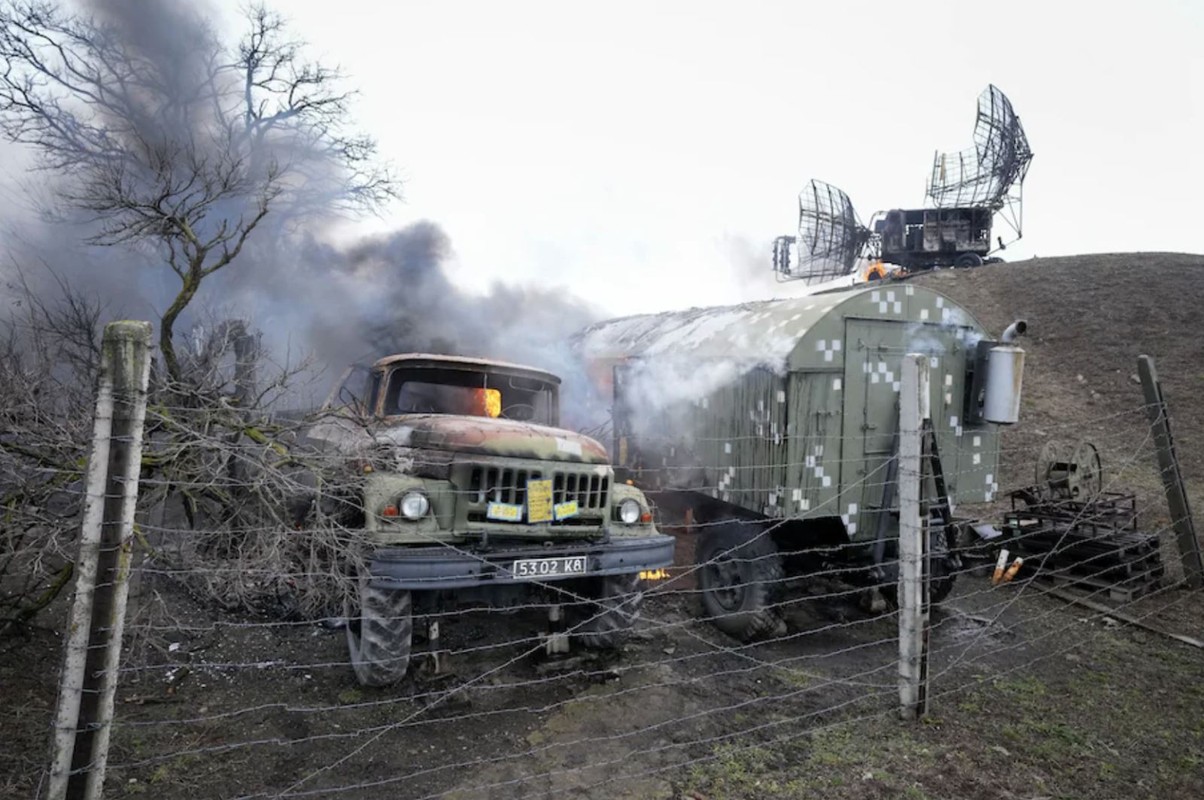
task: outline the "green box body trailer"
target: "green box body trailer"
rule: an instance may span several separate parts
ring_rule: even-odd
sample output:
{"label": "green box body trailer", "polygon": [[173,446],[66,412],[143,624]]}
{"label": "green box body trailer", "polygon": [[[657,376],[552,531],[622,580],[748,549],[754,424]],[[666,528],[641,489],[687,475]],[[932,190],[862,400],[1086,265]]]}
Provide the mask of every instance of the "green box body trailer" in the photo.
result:
{"label": "green box body trailer", "polygon": [[[701,532],[695,551],[705,608],[725,630],[746,639],[781,628],[770,606],[792,571],[814,567],[816,560],[864,566],[864,576],[890,592],[899,513],[894,484],[903,355],[924,354],[929,364],[931,433],[945,492],[932,500],[950,511],[958,505],[993,501],[999,489],[1000,428],[1017,420],[1024,353],[1012,343],[1024,323],[1013,325],[1001,339],[992,339],[967,310],[941,294],[910,283],[900,282],[797,298],[629,317],[599,323],[582,332],[577,343],[598,385],[613,393],[613,458],[619,475],[646,491],[657,506],[662,525],[690,525]],[[947,576],[939,591],[946,592],[957,569],[952,528],[934,523],[933,569]]]}

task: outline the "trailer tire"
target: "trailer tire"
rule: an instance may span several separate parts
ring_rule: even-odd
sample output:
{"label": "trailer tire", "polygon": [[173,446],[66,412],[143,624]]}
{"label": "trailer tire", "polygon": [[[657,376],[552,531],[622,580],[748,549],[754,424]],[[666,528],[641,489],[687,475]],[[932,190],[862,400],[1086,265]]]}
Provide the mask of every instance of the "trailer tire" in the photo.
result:
{"label": "trailer tire", "polygon": [[957,572],[950,560],[950,554],[956,545],[956,541],[950,541],[950,537],[956,535],[956,527],[952,526],[938,525],[934,519],[930,524],[929,549],[929,561],[932,573],[929,584],[929,603],[938,605],[950,595],[956,582]]}
{"label": "trailer tire", "polygon": [[405,676],[410,661],[413,625],[412,616],[411,592],[403,590],[386,590],[370,587],[367,576],[361,575],[357,580],[357,591],[355,600],[348,599],[346,603],[347,637],[350,660],[355,675],[361,686],[382,687],[397,683]]}
{"label": "trailer tire", "polygon": [[774,542],[762,526],[750,523],[728,522],[709,529],[700,535],[696,552],[699,569],[698,577],[704,614],[718,629],[739,640],[748,641],[785,635],[785,622],[774,607],[774,601],[781,591],[784,574],[782,559]]}
{"label": "trailer tire", "polygon": [[581,604],[575,607],[573,614],[583,620],[573,629],[573,638],[587,648],[598,650],[614,650],[622,646],[627,639],[638,616],[643,599],[638,572],[624,575],[612,575],[599,577],[587,593],[595,599],[587,604]]}
{"label": "trailer tire", "polygon": [[954,266],[961,268],[970,268],[982,266],[984,262],[983,258],[978,253],[969,252],[960,254],[954,259]]}
{"label": "trailer tire", "polygon": [[[929,583],[929,603],[933,605],[940,604],[950,595],[955,585],[958,573],[949,556],[950,551],[956,546],[956,542],[951,542],[949,537],[955,534],[956,529],[948,530],[934,518],[930,523],[929,534],[929,560],[932,572]],[[895,570],[896,580],[878,585],[879,590],[891,609],[898,609],[897,569]]]}

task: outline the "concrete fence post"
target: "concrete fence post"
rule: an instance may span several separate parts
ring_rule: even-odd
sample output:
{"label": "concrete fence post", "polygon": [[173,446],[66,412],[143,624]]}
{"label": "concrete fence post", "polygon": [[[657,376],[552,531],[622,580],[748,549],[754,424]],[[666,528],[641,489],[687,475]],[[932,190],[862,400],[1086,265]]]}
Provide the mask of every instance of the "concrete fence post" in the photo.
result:
{"label": "concrete fence post", "polygon": [[904,719],[915,719],[925,713],[925,647],[924,560],[926,548],[926,521],[922,513],[923,423],[929,412],[929,363],[927,355],[909,354],[903,358],[900,397],[898,483],[900,514],[898,550],[899,554],[898,596],[899,614],[899,714]]}
{"label": "concrete fence post", "polygon": [[104,330],[91,453],[85,480],[84,509],[76,568],[77,582],[69,620],[54,732],[54,743],[48,795],[51,800],[90,800],[101,797],[119,664],[128,587],[132,538],[140,468],[150,362],[151,324],[144,322],[122,321],[108,324]]}

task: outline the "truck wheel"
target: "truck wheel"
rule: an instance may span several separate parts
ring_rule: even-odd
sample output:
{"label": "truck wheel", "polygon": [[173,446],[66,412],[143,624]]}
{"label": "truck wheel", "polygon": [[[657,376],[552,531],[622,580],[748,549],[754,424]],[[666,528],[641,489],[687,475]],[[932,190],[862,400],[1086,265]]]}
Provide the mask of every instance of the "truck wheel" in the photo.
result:
{"label": "truck wheel", "polygon": [[594,602],[577,607],[576,614],[585,619],[574,629],[573,637],[587,648],[605,650],[617,649],[626,641],[642,604],[643,594],[639,589],[639,578],[638,573],[623,575],[604,576],[598,579],[590,594],[597,598]]}
{"label": "truck wheel", "polygon": [[962,268],[970,268],[982,266],[984,262],[982,257],[976,253],[970,252],[959,254],[955,259],[954,266]]}
{"label": "truck wheel", "polygon": [[782,561],[775,544],[761,526],[735,522],[717,526],[701,533],[697,549],[697,560],[701,567],[698,574],[704,613],[722,631],[742,641],[779,636],[785,633],[785,623],[773,606],[773,600],[780,592],[784,575]]}
{"label": "truck wheel", "polygon": [[351,664],[357,679],[361,685],[373,687],[389,686],[402,679],[407,671],[410,658],[412,633],[411,592],[377,589],[368,585],[367,575],[358,578],[357,609],[351,600],[346,601],[347,637]]}

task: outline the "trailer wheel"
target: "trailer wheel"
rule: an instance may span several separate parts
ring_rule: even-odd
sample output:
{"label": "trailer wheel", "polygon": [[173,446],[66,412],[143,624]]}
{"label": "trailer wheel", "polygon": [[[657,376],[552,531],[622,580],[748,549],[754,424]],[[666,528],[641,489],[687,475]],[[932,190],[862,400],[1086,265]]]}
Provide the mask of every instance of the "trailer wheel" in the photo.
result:
{"label": "trailer wheel", "polygon": [[407,671],[411,653],[412,623],[411,592],[405,591],[376,589],[370,586],[366,575],[360,575],[357,580],[357,598],[346,602],[347,637],[350,660],[355,675],[361,686],[380,687],[391,685],[402,679]]}
{"label": "trailer wheel", "polygon": [[782,560],[776,546],[763,527],[754,524],[730,522],[708,529],[700,535],[697,551],[702,604],[705,615],[722,631],[742,641],[779,636],[785,634],[785,622],[774,608],[774,599],[780,594],[784,573]]}
{"label": "trailer wheel", "polygon": [[[947,529],[937,518],[930,520],[929,535],[929,561],[932,573],[929,584],[929,604],[939,604],[948,597],[955,585],[958,573],[957,564],[949,555],[956,543],[949,538],[955,535],[957,528]],[[897,570],[896,579],[878,586],[879,590],[891,609],[898,609]]]}
{"label": "trailer wheel", "polygon": [[572,637],[589,649],[608,650],[618,649],[627,640],[643,600],[643,593],[640,589],[638,572],[630,574],[599,577],[589,591],[590,596],[596,598],[593,602],[576,606],[573,613],[584,620],[574,630]]}
{"label": "trailer wheel", "polygon": [[956,527],[938,524],[935,519],[930,522],[929,549],[929,560],[931,567],[929,590],[929,601],[933,604],[939,604],[948,597],[954,587],[957,576],[956,565],[952,562],[950,553],[957,543],[949,538],[956,536]]}
{"label": "trailer wheel", "polygon": [[983,259],[979,254],[970,252],[959,254],[954,261],[954,266],[961,268],[971,268],[980,266],[984,263]]}

